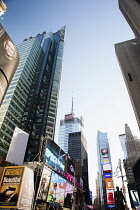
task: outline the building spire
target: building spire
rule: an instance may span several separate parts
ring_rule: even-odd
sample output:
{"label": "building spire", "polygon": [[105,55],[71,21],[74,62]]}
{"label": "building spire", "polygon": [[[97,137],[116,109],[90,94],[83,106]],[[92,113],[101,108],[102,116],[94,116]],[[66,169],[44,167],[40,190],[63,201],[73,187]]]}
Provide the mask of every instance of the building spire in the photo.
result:
{"label": "building spire", "polygon": [[[73,95],[72,97],[72,106],[71,110],[72,116],[74,114],[73,109]],[[73,92],[71,93],[73,94]]]}

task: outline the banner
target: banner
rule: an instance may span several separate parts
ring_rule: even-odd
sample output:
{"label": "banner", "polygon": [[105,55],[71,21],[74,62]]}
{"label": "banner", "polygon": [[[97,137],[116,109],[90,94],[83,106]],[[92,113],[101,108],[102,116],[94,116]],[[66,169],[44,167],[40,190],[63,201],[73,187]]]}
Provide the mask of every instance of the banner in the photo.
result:
{"label": "banner", "polygon": [[1,103],[3,98],[9,85],[16,70],[19,63],[19,54],[16,47],[13,43],[12,41],[1,24],[0,25],[0,105]]}
{"label": "banner", "polygon": [[64,200],[64,196],[66,185],[66,180],[54,172],[52,172],[52,173],[49,189],[47,200],[47,202],[49,202],[54,206],[56,205],[58,207],[57,203],[58,204],[60,205],[63,206]]}
{"label": "banner", "polygon": [[106,185],[106,189],[113,189],[114,185],[113,187],[113,182],[112,178],[106,178],[105,181]]}
{"label": "banner", "polygon": [[22,179],[25,167],[23,166],[16,166],[14,167],[5,167],[5,168],[2,179],[0,190],[0,207],[3,208],[18,208],[18,201],[20,192],[21,182],[22,184]]}
{"label": "banner", "polygon": [[38,193],[37,198],[41,200],[46,201],[47,197],[48,191],[50,180],[51,174],[51,170],[45,166],[44,165],[43,173],[42,171],[42,176],[40,182]]}
{"label": "banner", "polygon": [[74,186],[67,182],[66,185],[65,193],[64,200],[64,207],[69,208],[71,209],[72,207],[72,200],[73,190]]}
{"label": "banner", "polygon": [[24,209],[29,210],[31,209],[33,196],[34,190],[34,171],[27,167],[25,167],[23,179],[21,180],[23,180],[22,183],[21,191],[20,195],[21,195],[19,200],[20,200],[19,202],[18,209]]}

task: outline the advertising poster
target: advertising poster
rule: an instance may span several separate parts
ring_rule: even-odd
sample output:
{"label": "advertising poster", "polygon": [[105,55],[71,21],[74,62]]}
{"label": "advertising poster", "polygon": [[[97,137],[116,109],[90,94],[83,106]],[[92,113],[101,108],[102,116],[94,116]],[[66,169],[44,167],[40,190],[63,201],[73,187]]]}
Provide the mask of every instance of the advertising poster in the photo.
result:
{"label": "advertising poster", "polygon": [[104,155],[108,154],[108,149],[101,149],[102,155]]}
{"label": "advertising poster", "polygon": [[17,49],[1,24],[0,25],[0,105],[1,103],[3,98],[14,74],[16,70],[19,63],[19,54]]}
{"label": "advertising poster", "polygon": [[75,164],[74,163],[71,159],[67,158],[67,172],[74,177]]}
{"label": "advertising poster", "polygon": [[64,207],[68,208],[72,208],[72,201],[73,189],[73,185],[71,185],[71,184],[67,182],[66,185],[65,193],[64,200]]}
{"label": "advertising poster", "polygon": [[111,164],[104,164],[103,167],[103,171],[106,172],[111,172],[112,171],[111,168]]}
{"label": "advertising poster", "polygon": [[107,178],[112,178],[112,174],[110,173],[104,173],[104,177]]}
{"label": "advertising poster", "polygon": [[106,189],[113,189],[113,182],[112,178],[107,178],[105,179]]}
{"label": "advertising poster", "polygon": [[107,193],[107,204],[110,205],[114,205],[115,204],[114,197],[114,190],[112,189],[109,190],[108,188]]}
{"label": "advertising poster", "polygon": [[31,208],[33,196],[34,190],[34,171],[27,167],[25,167],[24,174],[22,181],[22,185],[21,190],[19,202],[18,209],[23,209],[30,210]]}
{"label": "advertising poster", "polygon": [[44,169],[43,170],[41,179],[38,192],[37,198],[41,200],[46,201],[48,192],[49,186],[51,175],[51,170],[45,166],[44,165]]}
{"label": "advertising poster", "polygon": [[46,163],[56,171],[62,175],[64,175],[65,161],[65,153],[55,142],[51,140],[47,140],[47,146],[45,154]]}
{"label": "advertising poster", "polygon": [[18,201],[20,192],[21,182],[22,184],[22,179],[25,167],[21,166],[15,166],[13,167],[5,167],[4,173],[3,174],[2,181],[0,189],[0,208],[18,208]]}
{"label": "advertising poster", "polygon": [[54,172],[52,172],[52,174],[50,182],[49,190],[48,194],[47,201],[48,202],[52,203],[52,205],[55,205],[55,203],[59,203],[59,205],[63,206],[64,202],[64,196],[66,185],[66,180]]}
{"label": "advertising poster", "polygon": [[109,158],[107,157],[105,157],[103,158],[104,164],[108,164],[109,162]]}

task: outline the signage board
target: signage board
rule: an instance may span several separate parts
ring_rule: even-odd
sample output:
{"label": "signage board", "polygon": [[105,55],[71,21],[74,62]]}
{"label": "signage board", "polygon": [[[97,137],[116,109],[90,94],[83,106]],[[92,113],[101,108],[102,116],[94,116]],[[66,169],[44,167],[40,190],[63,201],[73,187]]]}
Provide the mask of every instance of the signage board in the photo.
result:
{"label": "signage board", "polygon": [[73,185],[71,185],[71,184],[67,182],[66,185],[66,187],[64,197],[64,207],[69,208],[71,209],[72,207],[72,201],[73,189]]}
{"label": "signage board", "polygon": [[55,142],[51,140],[47,140],[47,146],[45,154],[46,163],[56,171],[59,173],[59,174],[64,175],[65,161],[65,153]]}
{"label": "signage board", "polygon": [[3,174],[0,190],[0,208],[18,208],[18,204],[20,193],[21,186],[22,182],[23,175],[25,167],[23,166],[15,166],[13,167],[5,167]]}
{"label": "signage board", "polygon": [[114,190],[112,189],[108,189],[106,190],[107,192],[107,204],[110,205],[114,205],[115,204],[114,195]]}
{"label": "signage board", "polygon": [[64,202],[64,196],[66,185],[66,180],[54,172],[52,172],[52,174],[50,182],[48,195],[47,200],[47,202],[49,202],[53,205],[55,206],[55,204],[58,208],[59,204],[61,206],[63,206]]}
{"label": "signage board", "polygon": [[113,189],[114,185],[113,187],[113,182],[112,178],[107,178],[105,179],[106,189]]}
{"label": "signage board", "polygon": [[101,149],[102,155],[108,154],[108,149]]}
{"label": "signage board", "polygon": [[45,166],[44,166],[40,182],[40,185],[39,185],[37,198],[41,200],[46,201],[47,197],[47,196],[49,185],[51,174],[51,169],[50,169]]}
{"label": "signage board", "polygon": [[112,171],[111,168],[111,164],[104,164],[103,167],[103,172],[111,172]]}
{"label": "signage board", "polygon": [[110,173],[104,173],[104,177],[107,178],[112,178],[112,174]]}
{"label": "signage board", "polygon": [[18,51],[16,47],[12,41],[9,36],[6,32],[2,25],[0,23],[0,104],[1,104],[8,87],[16,70],[19,63],[19,55]]}

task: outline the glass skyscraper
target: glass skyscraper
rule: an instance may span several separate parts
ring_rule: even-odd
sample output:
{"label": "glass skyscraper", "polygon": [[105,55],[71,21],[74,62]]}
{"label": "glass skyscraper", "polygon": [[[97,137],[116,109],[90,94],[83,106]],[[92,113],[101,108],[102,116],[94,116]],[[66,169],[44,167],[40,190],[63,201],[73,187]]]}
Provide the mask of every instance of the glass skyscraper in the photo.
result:
{"label": "glass skyscraper", "polygon": [[73,111],[69,114],[65,115],[65,116],[64,120],[61,120],[60,123],[59,132],[58,145],[62,148],[65,153],[68,153],[68,143],[69,133],[78,132],[82,131],[83,127],[84,127],[83,122],[82,116],[81,118],[75,117]]}
{"label": "glass skyscraper", "polygon": [[31,161],[34,159],[38,159],[43,160],[43,149],[46,145],[46,139],[54,140],[54,136],[56,117],[60,82],[62,65],[63,50],[64,44],[65,27],[63,27],[55,33],[49,32],[50,33],[43,32],[42,34],[38,34],[34,37],[29,37],[29,39],[24,39],[23,43],[16,45],[20,55],[20,62],[9,87],[6,95],[0,108],[0,156],[6,156],[12,137],[14,130],[16,126],[27,132],[29,134],[29,138],[26,152],[25,161]]}

